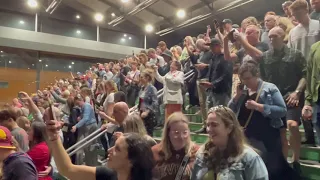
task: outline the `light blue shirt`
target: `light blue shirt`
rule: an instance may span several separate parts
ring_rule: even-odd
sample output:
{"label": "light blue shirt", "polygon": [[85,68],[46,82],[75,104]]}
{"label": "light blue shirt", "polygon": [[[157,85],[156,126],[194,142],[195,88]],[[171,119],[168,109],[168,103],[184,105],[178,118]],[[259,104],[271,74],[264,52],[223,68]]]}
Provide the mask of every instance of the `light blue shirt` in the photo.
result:
{"label": "light blue shirt", "polygon": [[86,125],[90,125],[91,124],[96,123],[95,114],[92,106],[88,103],[84,103],[83,107],[82,108],[82,119],[75,125],[77,128],[77,129]]}

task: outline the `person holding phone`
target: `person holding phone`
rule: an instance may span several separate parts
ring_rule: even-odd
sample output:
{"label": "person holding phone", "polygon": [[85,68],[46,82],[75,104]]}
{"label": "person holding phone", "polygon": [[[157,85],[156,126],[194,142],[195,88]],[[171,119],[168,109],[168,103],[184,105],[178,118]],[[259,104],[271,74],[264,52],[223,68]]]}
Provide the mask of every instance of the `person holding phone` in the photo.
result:
{"label": "person holding phone", "polygon": [[214,38],[212,38],[210,43],[206,44],[209,45],[213,54],[210,63],[208,75],[208,81],[201,81],[200,84],[203,87],[207,89],[207,92],[206,107],[208,111],[212,106],[222,105],[226,106],[230,99],[232,82],[232,63],[227,61],[225,61],[224,56],[222,52],[222,47],[221,43],[218,39]]}
{"label": "person holding phone", "polygon": [[258,65],[255,61],[247,61],[240,66],[239,73],[240,78],[244,85],[242,90],[239,83],[236,94],[228,104],[228,105],[236,114],[238,120],[243,129],[245,135],[249,142],[255,149],[259,150],[261,156],[267,167],[269,178],[271,180],[276,180],[280,179],[286,180],[290,179],[291,180],[300,179],[298,174],[291,168],[282,152],[282,145],[280,133],[280,129],[283,124],[281,118],[286,115],[287,110],[285,102],[277,86],[274,84],[261,80]]}

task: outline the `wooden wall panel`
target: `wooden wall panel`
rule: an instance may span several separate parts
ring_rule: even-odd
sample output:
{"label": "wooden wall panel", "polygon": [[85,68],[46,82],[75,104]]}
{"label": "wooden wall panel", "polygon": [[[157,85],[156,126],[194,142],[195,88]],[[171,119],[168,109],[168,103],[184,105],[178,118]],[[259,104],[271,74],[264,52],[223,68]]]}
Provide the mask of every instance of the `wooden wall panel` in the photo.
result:
{"label": "wooden wall panel", "polygon": [[68,78],[70,79],[71,77],[70,72],[63,72],[47,71],[41,71],[40,74],[40,89],[43,89],[48,86],[52,83],[53,85],[55,82],[55,78],[59,79],[64,78]]}
{"label": "wooden wall panel", "polygon": [[7,82],[8,82],[8,88],[0,88],[0,104],[7,103],[11,103],[13,98],[17,97],[18,92],[22,90],[27,92],[28,93],[32,93],[36,92],[36,70],[21,69],[13,68],[8,68],[0,67],[0,81]]}

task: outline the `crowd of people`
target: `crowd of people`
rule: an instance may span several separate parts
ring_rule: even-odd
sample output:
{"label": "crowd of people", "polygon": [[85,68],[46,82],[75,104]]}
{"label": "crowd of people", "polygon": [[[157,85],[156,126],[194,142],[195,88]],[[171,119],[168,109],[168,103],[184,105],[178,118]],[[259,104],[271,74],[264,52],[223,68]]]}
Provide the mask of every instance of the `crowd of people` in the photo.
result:
{"label": "crowd of people", "polygon": [[[56,79],[54,85],[38,91],[30,95],[22,91],[12,102],[5,105],[0,112],[0,180],[42,180],[59,179],[59,173],[69,179],[126,180],[202,180],[206,179],[235,180],[290,180],[301,179],[301,172],[299,160],[301,144],[315,146],[319,143],[320,131],[319,109],[320,59],[320,0],[310,0],[311,8],[306,0],[285,1],[282,6],[285,16],[280,16],[273,12],[266,12],[262,26],[255,17],[249,17],[243,20],[240,26],[232,23],[232,19],[225,19],[221,22],[214,21],[213,30],[208,25],[207,32],[196,37],[186,36],[182,47],[178,45],[168,48],[165,42],[161,41],[155,49],[142,50],[140,53],[115,62],[94,65],[84,73],[78,73],[62,79]],[[203,127],[195,133],[208,134],[208,141],[202,145],[192,142],[188,117],[182,113],[192,107],[198,110],[197,114],[202,117]],[[79,142],[84,143],[91,134],[98,130],[106,132],[83,148],[72,154],[67,149]],[[162,130],[162,138],[158,144],[153,137],[153,131],[158,128]],[[302,123],[305,131],[305,141],[301,141],[299,127]],[[292,166],[287,162],[288,149],[292,150]],[[104,149],[105,156],[98,155],[97,149]],[[287,140],[286,134],[287,129],[291,133]],[[210,32],[217,32],[214,36]]]}

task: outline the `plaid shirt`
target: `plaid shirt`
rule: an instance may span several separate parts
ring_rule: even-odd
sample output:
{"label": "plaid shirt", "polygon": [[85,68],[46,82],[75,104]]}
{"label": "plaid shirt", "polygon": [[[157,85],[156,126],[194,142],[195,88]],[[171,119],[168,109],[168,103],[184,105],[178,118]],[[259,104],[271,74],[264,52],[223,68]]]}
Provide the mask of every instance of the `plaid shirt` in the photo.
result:
{"label": "plaid shirt", "polygon": [[282,95],[284,96],[296,90],[300,80],[306,75],[306,61],[302,54],[299,50],[293,49],[286,46],[280,51],[275,51],[271,49],[263,53],[261,58],[260,65],[261,76],[263,80],[274,84],[278,87]]}

